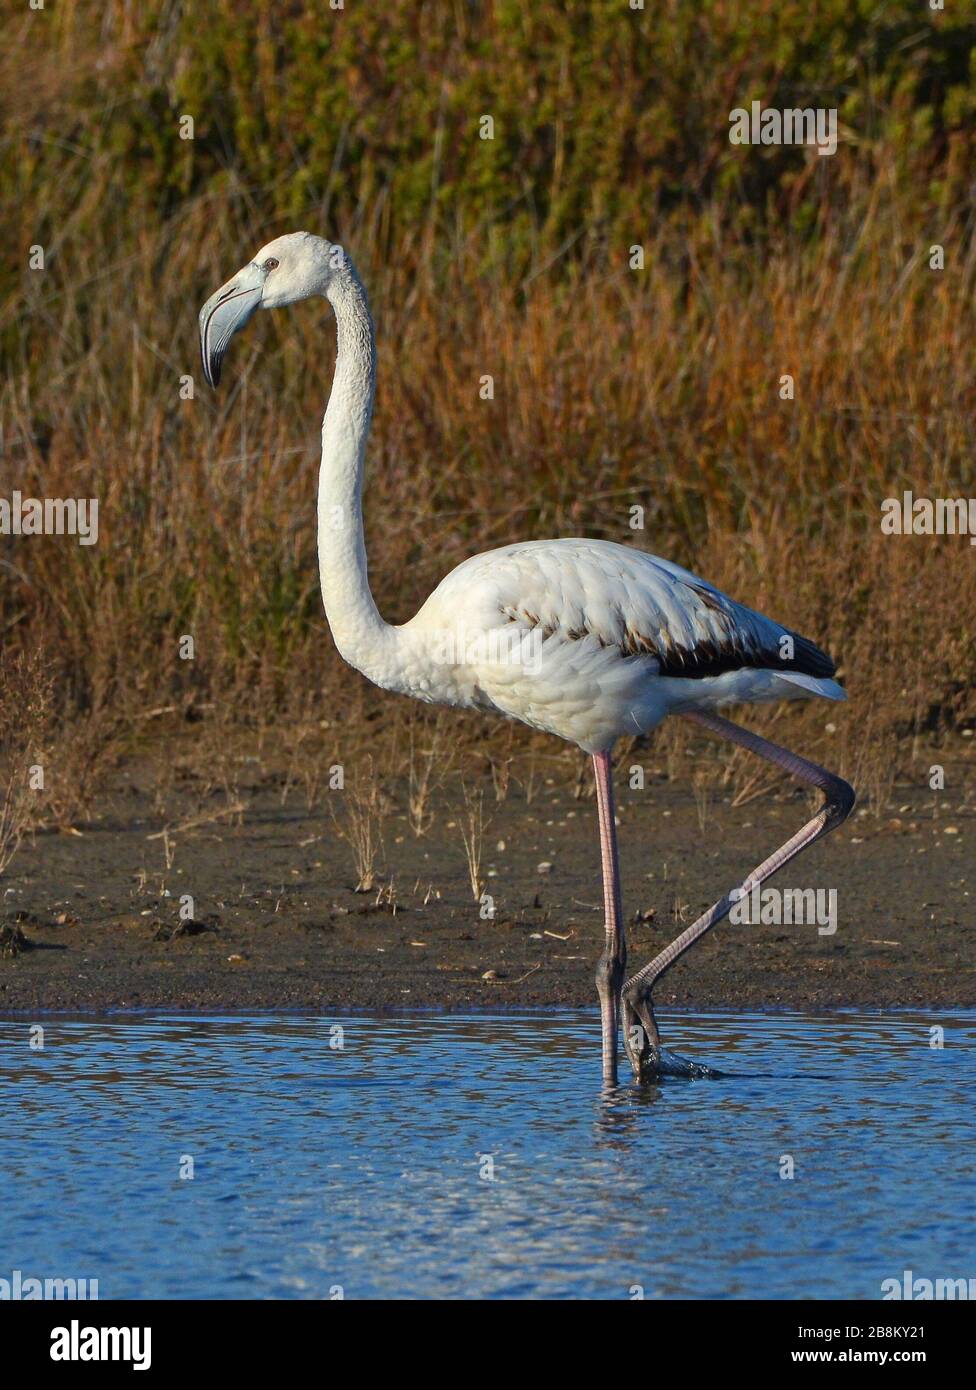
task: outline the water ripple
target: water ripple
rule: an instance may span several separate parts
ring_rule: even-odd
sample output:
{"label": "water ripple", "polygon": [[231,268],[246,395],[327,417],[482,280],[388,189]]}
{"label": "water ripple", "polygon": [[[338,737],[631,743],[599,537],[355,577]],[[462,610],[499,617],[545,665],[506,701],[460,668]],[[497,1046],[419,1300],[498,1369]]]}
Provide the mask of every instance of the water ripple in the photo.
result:
{"label": "water ripple", "polygon": [[[47,1017],[43,1052],[29,1048],[30,1019],[0,1019],[0,1157],[7,1184],[0,1215],[1,1274],[98,1278],[101,1297],[380,1297],[633,1297],[835,1297],[878,1298],[885,1277],[975,1277],[968,1212],[976,1189],[972,1110],[976,1054],[976,1012],[663,1015],[667,1045],[726,1070],[726,1079],[599,1091],[599,1028],[591,1012],[541,1011],[524,1014],[324,1018],[304,1015]],[[945,1027],[944,1049],[929,1046],[935,1026]],[[188,1155],[193,1179],[180,1178]]]}

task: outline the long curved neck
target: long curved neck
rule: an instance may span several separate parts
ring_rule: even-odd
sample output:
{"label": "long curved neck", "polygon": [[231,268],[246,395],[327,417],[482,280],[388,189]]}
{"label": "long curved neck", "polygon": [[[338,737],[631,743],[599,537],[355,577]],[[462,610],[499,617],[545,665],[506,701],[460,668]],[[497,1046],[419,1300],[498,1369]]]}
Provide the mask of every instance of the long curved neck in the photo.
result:
{"label": "long curved neck", "polygon": [[389,667],[392,630],[380,617],[369,587],[363,528],[361,497],[366,444],[372,416],[375,386],[375,336],[365,291],[351,263],[347,260],[342,272],[334,277],[327,293],[337,321],[338,349],[334,380],[322,427],[322,448],[318,497],[318,550],[321,590],[328,621],[337,647],[344,659],[378,683],[383,683]]}

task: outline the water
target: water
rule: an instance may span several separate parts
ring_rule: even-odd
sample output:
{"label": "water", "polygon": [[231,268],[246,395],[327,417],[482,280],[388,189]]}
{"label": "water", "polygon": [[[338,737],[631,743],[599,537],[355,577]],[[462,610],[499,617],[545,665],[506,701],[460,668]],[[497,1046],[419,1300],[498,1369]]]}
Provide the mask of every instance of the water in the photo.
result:
{"label": "water", "polygon": [[[46,1017],[44,1051],[29,1050],[29,1019],[0,1019],[0,1276],[98,1278],[100,1297],[327,1297],[341,1286],[344,1296],[559,1297],[673,1297],[878,1298],[885,1277],[976,1277],[971,1211],[976,1195],[972,1108],[976,1012],[806,1015],[662,1015],[662,1031],[670,1047],[735,1072],[728,1079],[599,1090],[599,1028],[593,1012],[553,1011],[514,1015],[327,1019],[299,1015]],[[946,1027],[945,1049],[929,1048],[930,1026]],[[779,1176],[784,1154],[796,1164],[792,1181]],[[342,1051],[329,1045],[336,1022],[344,1032]],[[193,1159],[193,1181],[178,1176],[186,1155]]]}

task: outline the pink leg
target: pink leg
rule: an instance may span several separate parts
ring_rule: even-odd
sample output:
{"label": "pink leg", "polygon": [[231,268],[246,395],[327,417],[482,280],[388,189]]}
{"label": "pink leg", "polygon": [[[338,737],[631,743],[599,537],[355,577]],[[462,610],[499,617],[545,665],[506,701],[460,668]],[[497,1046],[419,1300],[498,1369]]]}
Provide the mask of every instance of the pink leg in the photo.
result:
{"label": "pink leg", "polygon": [[606,946],[597,967],[596,980],[601,1009],[603,1079],[605,1083],[617,1084],[617,1042],[620,1011],[620,994],[626,963],[626,948],[621,907],[621,894],[615,823],[611,756],[608,752],[593,754],[593,760],[599,821],[604,891]]}
{"label": "pink leg", "polygon": [[[636,1077],[652,1074],[709,1075],[709,1069],[673,1056],[661,1048],[650,995],[655,983],[692,945],[727,915],[735,900],[730,892],[700,917],[655,958],[625,983],[622,993],[624,1040]],[[685,716],[766,759],[825,793],[825,805],[808,823],[750,874],[741,887],[743,893],[767,880],[797,854],[843,822],[854,806],[854,790],[845,782],[823,768],[715,714],[696,711]]]}

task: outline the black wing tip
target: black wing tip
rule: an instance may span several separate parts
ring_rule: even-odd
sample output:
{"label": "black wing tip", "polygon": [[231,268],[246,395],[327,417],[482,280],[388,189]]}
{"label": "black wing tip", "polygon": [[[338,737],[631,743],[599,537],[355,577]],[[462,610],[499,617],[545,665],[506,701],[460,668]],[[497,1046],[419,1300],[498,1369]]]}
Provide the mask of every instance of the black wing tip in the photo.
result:
{"label": "black wing tip", "polygon": [[714,677],[741,670],[784,670],[819,678],[833,678],[836,672],[836,665],[829,656],[809,640],[787,629],[783,629],[783,637],[790,637],[789,655],[780,645],[758,651],[732,642],[701,641],[691,650],[676,648],[657,654],[660,675],[693,680]]}
{"label": "black wing tip", "polygon": [[793,646],[793,658],[788,660],[781,660],[780,664],[787,669],[816,678],[833,678],[836,673],[836,664],[830,656],[808,639],[787,630],[787,634],[791,639]]}

